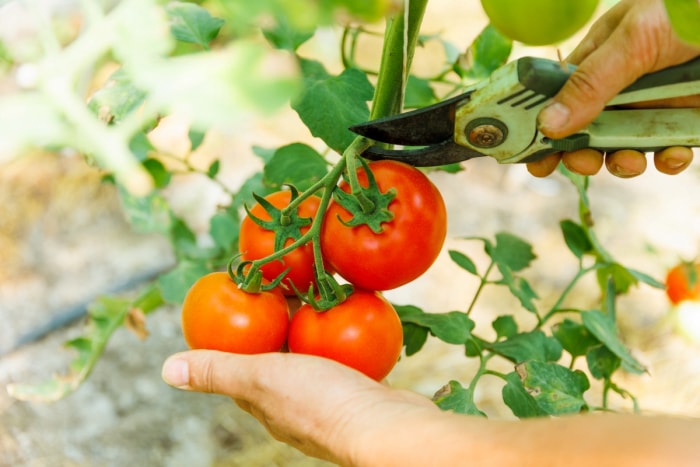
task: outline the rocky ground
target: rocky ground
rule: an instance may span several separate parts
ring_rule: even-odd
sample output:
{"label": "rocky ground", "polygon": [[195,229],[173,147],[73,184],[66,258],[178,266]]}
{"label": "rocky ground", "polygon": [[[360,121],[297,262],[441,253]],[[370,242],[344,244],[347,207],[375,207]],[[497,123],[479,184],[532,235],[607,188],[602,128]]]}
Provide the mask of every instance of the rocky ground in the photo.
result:
{"label": "rocky ground", "polygon": [[[0,364],[0,466],[42,467],[65,466],[325,466],[272,439],[257,422],[227,399],[216,396],[185,393],[170,388],[160,381],[160,364],[169,354],[184,348],[177,306],[165,306],[147,318],[150,336],[142,341],[123,328],[117,331],[88,381],[66,399],[50,404],[16,401],[3,388],[12,382],[38,382],[65,369],[73,354],[62,349],[61,343],[80,334],[84,321],[76,319],[35,341],[17,345],[65,317],[79,315],[90,300],[103,293],[135,294],[142,282],[173,263],[168,242],[157,236],[134,233],[124,218],[114,187],[99,183],[99,175],[76,155],[34,154],[0,166]],[[560,237],[558,221],[577,216],[577,195],[568,181],[557,175],[544,180],[532,179],[522,166],[500,166],[486,159],[465,163],[466,170],[456,175],[434,172],[431,176],[445,197],[449,218],[449,237],[443,253],[430,271],[416,282],[386,294],[394,303],[411,303],[436,312],[465,308],[478,284],[451,263],[446,251],[454,247],[472,256],[481,265],[484,259],[480,244],[462,239],[468,236],[491,236],[500,231],[510,231],[531,242],[538,257],[527,276],[545,306],[552,303],[575,271],[576,264]],[[652,169],[638,179],[620,180],[602,173],[591,182],[590,197],[599,238],[620,262],[658,277],[680,258],[694,258],[700,250],[700,173],[697,166],[676,177],[661,176]],[[700,346],[675,334],[665,320],[669,308],[662,291],[641,285],[619,303],[624,340],[650,371],[644,376],[622,376],[618,382],[637,396],[644,412],[700,417]],[[389,378],[391,384],[430,396],[451,378],[467,384],[475,367],[458,348],[431,341],[420,355],[402,359]],[[230,139],[219,135],[208,141],[211,153],[224,158],[221,176],[234,187],[258,166],[249,149],[251,144],[274,146],[306,137],[303,129],[285,115],[280,120],[261,123],[259,132]],[[201,226],[222,194],[195,177],[177,179],[169,197],[194,228]],[[499,314],[514,313],[527,320],[512,299],[493,289],[485,294],[474,314],[482,330]],[[485,379],[477,395],[477,404],[493,418],[511,417],[501,404],[498,382]],[[572,299],[580,309],[595,305],[595,288],[584,282]],[[455,2],[438,2],[427,23],[439,31],[442,27],[438,19],[456,15],[444,5]],[[479,2],[467,2],[457,16],[473,18]],[[629,401],[615,400],[612,405],[629,410]],[[452,37],[459,37],[459,30],[446,29]],[[175,121],[170,127],[176,134],[181,129]]]}

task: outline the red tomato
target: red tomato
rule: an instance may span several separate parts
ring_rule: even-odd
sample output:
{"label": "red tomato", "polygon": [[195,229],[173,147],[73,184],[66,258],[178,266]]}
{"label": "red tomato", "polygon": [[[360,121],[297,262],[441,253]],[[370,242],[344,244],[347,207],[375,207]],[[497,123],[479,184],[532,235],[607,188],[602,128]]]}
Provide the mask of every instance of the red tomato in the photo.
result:
{"label": "red tomato", "polygon": [[[264,265],[260,268],[265,279],[272,281],[288,268],[291,268],[282,283],[288,286],[282,290],[287,295],[294,295],[294,290],[289,285],[290,281],[301,292],[307,291],[312,283],[315,284],[314,267],[314,257],[311,243],[307,243],[283,256],[281,260],[275,260]],[[274,253],[274,247],[275,233],[256,224],[250,217],[246,216],[243,220],[240,228],[239,241],[239,249],[242,255],[241,259],[245,261],[252,261],[264,258]],[[314,218],[320,203],[320,199],[314,195],[302,201],[297,210],[299,218]],[[278,191],[264,198],[277,208],[287,207],[291,199],[291,191]],[[271,219],[269,213],[259,204],[255,204],[250,211],[257,218],[267,221]],[[301,228],[302,235],[309,230],[310,225]],[[284,246],[288,246],[295,241],[290,238],[286,241]]]}
{"label": "red tomato", "polygon": [[[368,164],[382,193],[394,187],[397,194],[388,207],[394,216],[393,220],[382,224],[383,232],[376,234],[366,225],[349,228],[340,221],[347,221],[352,217],[349,212],[334,201],[330,204],[324,219],[321,235],[321,244],[324,258],[333,269],[352,284],[368,290],[389,290],[408,283],[423,274],[434,262],[441,250],[446,236],[447,219],[445,206],[441,194],[424,173],[408,164],[392,161],[379,161]],[[367,188],[368,182],[364,169],[359,169],[358,176],[361,185]],[[339,187],[349,193],[349,184],[342,182]]]}
{"label": "red tomato", "polygon": [[682,262],[669,270],[666,277],[666,292],[671,303],[676,304],[688,300],[698,300],[700,297],[700,263]]}
{"label": "red tomato", "polygon": [[279,351],[285,343],[289,322],[289,312],[286,299],[278,289],[256,293],[248,293],[239,288],[225,272],[214,272],[202,277],[190,288],[183,303],[181,321],[184,338],[191,349],[209,349],[235,353],[252,354]]}
{"label": "red tomato", "polygon": [[343,303],[320,313],[307,304],[302,305],[292,318],[289,329],[288,344],[290,352],[314,355],[331,359],[353,368],[378,381],[386,377],[397,362],[403,345],[403,334],[400,320],[392,305],[380,293],[356,289]]}

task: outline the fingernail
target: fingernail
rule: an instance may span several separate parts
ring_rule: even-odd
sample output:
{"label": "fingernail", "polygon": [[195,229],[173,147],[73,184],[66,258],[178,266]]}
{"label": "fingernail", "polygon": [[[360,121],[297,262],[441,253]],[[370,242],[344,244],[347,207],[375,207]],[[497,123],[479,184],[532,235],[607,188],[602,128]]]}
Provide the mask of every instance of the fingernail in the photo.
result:
{"label": "fingernail", "polygon": [[571,112],[569,108],[563,104],[558,102],[552,102],[543,108],[539,115],[538,120],[539,126],[541,129],[553,131],[558,131],[565,127],[569,121],[571,114]]}
{"label": "fingernail", "polygon": [[620,178],[632,178],[641,174],[637,171],[632,171],[622,166],[616,164],[611,166],[610,166],[609,170],[611,174]]}
{"label": "fingernail", "polygon": [[176,357],[171,357],[164,362],[162,370],[162,379],[169,385],[179,388],[184,388],[188,387],[189,381],[189,371],[188,364],[186,361]]}

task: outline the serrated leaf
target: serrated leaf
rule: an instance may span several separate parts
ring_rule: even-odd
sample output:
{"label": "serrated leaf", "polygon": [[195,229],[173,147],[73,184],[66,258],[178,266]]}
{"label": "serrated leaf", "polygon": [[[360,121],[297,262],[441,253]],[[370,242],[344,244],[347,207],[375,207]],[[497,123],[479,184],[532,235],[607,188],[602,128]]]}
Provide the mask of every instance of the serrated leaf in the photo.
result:
{"label": "serrated leaf", "polygon": [[291,23],[286,15],[276,15],[274,25],[267,27],[262,30],[264,36],[275,48],[285,50],[292,52],[296,51],[298,47],[314,36],[314,29],[300,29],[298,25]]}
{"label": "serrated leaf", "polygon": [[224,23],[223,19],[214,17],[204,8],[193,3],[177,2],[171,2],[165,8],[171,22],[170,29],[174,37],[179,41],[197,44],[208,50],[209,44],[218,34]]}
{"label": "serrated leaf", "polygon": [[449,250],[448,252],[449,256],[453,262],[463,269],[472,274],[478,276],[478,272],[476,266],[472,260],[464,254],[458,251],[454,250]]}
{"label": "serrated leaf", "polygon": [[629,352],[625,345],[620,340],[617,327],[612,317],[597,310],[585,311],[581,313],[583,324],[590,332],[594,336],[614,354],[618,356],[628,371],[639,374],[646,371],[645,367],[634,358]]}
{"label": "serrated leaf", "polygon": [[558,415],[579,413],[588,406],[582,394],[590,388],[590,384],[585,374],[577,370],[573,371],[556,363],[536,361],[532,361],[517,365],[516,370],[525,388],[536,401],[542,410],[551,415]]}
{"label": "serrated leaf", "polygon": [[562,347],[556,339],[547,336],[540,330],[516,334],[505,340],[493,343],[484,344],[486,348],[516,363],[533,360],[545,362],[550,361],[557,361],[561,357],[562,351]]}
{"label": "serrated leaf", "polygon": [[403,342],[405,349],[406,356],[410,356],[415,354],[421,350],[427,340],[429,332],[427,328],[407,322],[402,322],[403,334]]}
{"label": "serrated leaf", "polygon": [[118,123],[135,110],[143,103],[147,93],[139,89],[133,84],[126,73],[120,69],[111,75],[103,87],[93,93],[88,102],[88,108],[102,121],[106,123]]}
{"label": "serrated leaf", "polygon": [[511,372],[505,376],[506,383],[502,389],[502,397],[504,402],[511,410],[516,417],[521,418],[541,417],[549,414],[542,409],[534,398],[525,388],[520,378],[516,372]]}
{"label": "serrated leaf", "polygon": [[559,223],[566,243],[569,249],[577,258],[582,258],[584,254],[593,253],[593,247],[584,228],[580,225],[570,220],[564,220]]}
{"label": "serrated leaf", "polygon": [[435,92],[431,85],[431,81],[426,79],[420,78],[414,75],[409,75],[404,96],[404,108],[408,109],[415,108],[421,108],[436,103],[437,99]]}
{"label": "serrated leaf", "polygon": [[274,188],[280,188],[284,185],[293,185],[300,191],[304,191],[325,176],[329,167],[323,156],[310,146],[300,143],[293,143],[277,149],[272,157],[265,165],[263,174],[265,183]]}
{"label": "serrated leaf", "polygon": [[451,411],[455,413],[487,417],[485,413],[478,409],[474,402],[473,392],[468,388],[464,388],[459,382],[452,380],[435,394],[432,399],[441,410],[446,411]]}
{"label": "serrated leaf", "polygon": [[517,334],[518,330],[518,326],[513,316],[511,315],[503,315],[496,318],[492,323],[492,328],[496,331],[498,338],[508,338],[512,337]]}
{"label": "serrated leaf", "polygon": [[503,277],[499,283],[506,285],[509,289],[512,295],[518,299],[523,307],[528,311],[532,313],[537,313],[537,309],[533,301],[539,297],[523,277],[514,276],[509,268],[503,264],[499,264],[498,267]]}
{"label": "serrated leaf", "polygon": [[167,234],[170,230],[172,226],[172,214],[168,203],[161,195],[153,193],[146,196],[140,197],[133,195],[120,187],[119,191],[121,203],[126,216],[133,229],[138,232]]}
{"label": "serrated leaf", "polygon": [[461,76],[474,79],[483,79],[489,77],[493,71],[505,64],[512,50],[512,40],[501,34],[490,24],[484,28],[471,45],[466,56],[461,57],[455,64],[454,70]]}
{"label": "serrated leaf", "polygon": [[621,359],[611,351],[605,345],[598,345],[598,346],[591,348],[586,355],[586,359],[591,376],[597,379],[609,379],[612,375],[621,365]]}
{"label": "serrated leaf", "polygon": [[347,129],[352,125],[364,122],[369,118],[369,110],[367,102],[372,99],[374,90],[371,84],[364,73],[354,68],[345,69],[340,75],[335,76],[328,74],[321,63],[311,60],[301,59],[300,63],[304,80],[302,92],[292,100],[292,107],[314,136],[321,138],[330,148],[340,153],[352,142],[356,136]]}
{"label": "serrated leaf", "polygon": [[403,323],[411,323],[428,329],[437,338],[447,343],[460,345],[466,343],[475,324],[465,313],[455,311],[446,313],[426,313],[416,307],[410,306],[396,306],[397,311]]}
{"label": "serrated leaf", "polygon": [[211,272],[204,262],[187,260],[183,260],[178,263],[176,267],[167,273],[160,276],[158,282],[164,300],[170,303],[181,304],[192,285],[201,277]]}
{"label": "serrated leaf", "polygon": [[587,354],[589,349],[600,344],[600,341],[588,331],[586,327],[569,319],[564,320],[553,327],[552,334],[560,343],[567,352],[574,357],[582,356]]}
{"label": "serrated leaf", "polygon": [[611,280],[614,287],[615,294],[624,294],[628,292],[631,287],[638,284],[638,279],[624,266],[618,263],[608,263],[610,264],[603,265],[595,271],[602,289]]}
{"label": "serrated leaf", "polygon": [[506,232],[502,232],[495,235],[496,244],[485,243],[485,251],[495,263],[506,266],[511,270],[516,272],[526,268],[536,257],[530,244],[515,235]]}
{"label": "serrated leaf", "polygon": [[231,211],[217,212],[210,220],[210,234],[216,245],[223,249],[225,251],[229,251],[233,250],[238,240],[239,220],[237,214],[234,219]]}

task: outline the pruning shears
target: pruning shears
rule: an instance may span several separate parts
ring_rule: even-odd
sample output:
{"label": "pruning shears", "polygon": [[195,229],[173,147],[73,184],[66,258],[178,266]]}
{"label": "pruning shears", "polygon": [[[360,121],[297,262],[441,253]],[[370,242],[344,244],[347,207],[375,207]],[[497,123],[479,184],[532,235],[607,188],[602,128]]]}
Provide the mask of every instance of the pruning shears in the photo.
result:
{"label": "pruning shears", "polygon": [[672,146],[700,147],[700,108],[625,108],[620,106],[647,101],[700,94],[700,58],[643,76],[612,99],[598,118],[582,131],[562,139],[549,139],[538,131],[536,118],[540,110],[560,90],[575,68],[544,58],[524,57],[502,66],[487,79],[473,85],[463,94],[423,108],[353,126],[349,130],[377,142],[400,145],[405,149],[388,149],[383,145],[373,145],[361,155],[372,160],[391,159],[422,167],[455,163],[478,157],[489,156],[501,163],[532,162],[554,152],[591,148],[606,152],[621,149],[636,149],[646,153]]}

